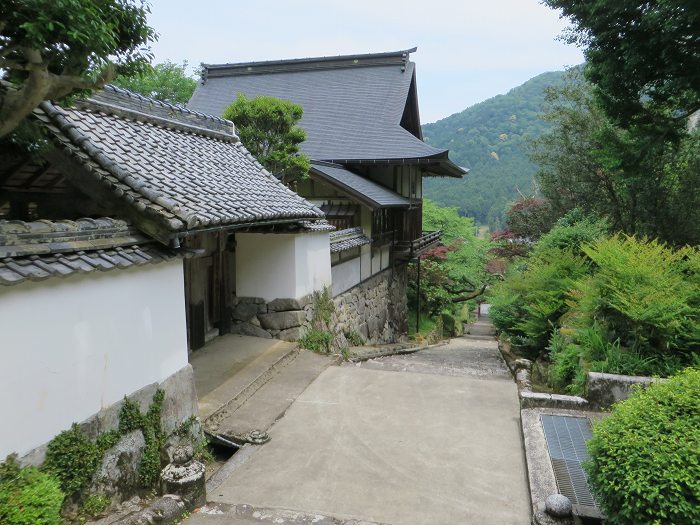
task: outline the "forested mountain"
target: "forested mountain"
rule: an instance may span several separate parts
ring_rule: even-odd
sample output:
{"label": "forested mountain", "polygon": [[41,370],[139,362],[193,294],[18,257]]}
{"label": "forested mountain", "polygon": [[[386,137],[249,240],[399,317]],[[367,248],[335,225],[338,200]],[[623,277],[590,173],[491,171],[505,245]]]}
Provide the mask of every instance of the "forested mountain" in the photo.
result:
{"label": "forested mountain", "polygon": [[502,227],[505,205],[517,196],[518,189],[525,194],[532,192],[532,177],[537,168],[527,158],[527,142],[529,138],[537,138],[549,125],[539,118],[543,108],[545,87],[562,85],[565,71],[557,71],[540,74],[505,94],[494,97],[434,123],[423,125],[424,139],[431,145],[450,149],[450,158],[458,164],[469,168],[471,172],[461,180],[444,178],[424,179],[425,196],[443,205],[457,206],[461,214],[475,218],[479,223],[489,223],[492,228]]}

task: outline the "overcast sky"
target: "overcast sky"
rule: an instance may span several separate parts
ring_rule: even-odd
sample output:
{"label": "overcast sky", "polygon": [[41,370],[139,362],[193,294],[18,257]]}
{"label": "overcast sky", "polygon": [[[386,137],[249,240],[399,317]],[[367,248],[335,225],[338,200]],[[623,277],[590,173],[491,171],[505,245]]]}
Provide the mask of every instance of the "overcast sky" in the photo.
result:
{"label": "overcast sky", "polygon": [[179,62],[186,59],[190,64],[236,62],[389,51],[419,47],[411,57],[417,66],[418,91],[422,123],[433,122],[500,93],[504,93],[537,74],[578,64],[583,61],[580,50],[555,39],[567,24],[556,13],[535,0],[355,0],[350,1],[322,0],[151,0],[152,12],[149,21],[161,36],[153,48],[157,63],[167,59]]}

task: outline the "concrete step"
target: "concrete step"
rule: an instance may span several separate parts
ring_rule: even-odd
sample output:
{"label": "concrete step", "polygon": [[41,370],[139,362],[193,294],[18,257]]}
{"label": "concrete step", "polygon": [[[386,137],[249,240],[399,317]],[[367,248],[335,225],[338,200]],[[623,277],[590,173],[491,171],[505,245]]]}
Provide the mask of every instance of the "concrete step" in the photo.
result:
{"label": "concrete step", "polygon": [[466,334],[462,336],[459,336],[464,339],[474,340],[485,341],[491,341],[495,340],[495,336],[493,335],[480,335]]}
{"label": "concrete step", "polygon": [[485,336],[489,335],[492,336],[496,334],[495,328],[490,321],[482,319],[472,323],[465,325],[465,334]]}
{"label": "concrete step", "polygon": [[214,345],[208,345],[203,349],[195,352],[190,360],[195,372],[195,378],[199,401],[199,414],[202,421],[206,421],[214,414],[235,400],[242,403],[269,380],[275,367],[283,366],[286,361],[294,358],[297,346],[293,343],[243,336],[232,335],[219,338]]}
{"label": "concrete step", "polygon": [[337,357],[321,355],[307,350],[298,350],[286,355],[223,407],[210,416],[204,423],[205,430],[215,435],[228,436],[242,436],[253,430],[266,431],[280,418],[292,403],[323,370],[337,362]]}
{"label": "concrete step", "polygon": [[231,505],[220,503],[209,503],[186,519],[182,524],[187,525],[255,525],[274,524],[307,525],[383,525],[378,523],[359,519],[342,519],[318,513],[308,514],[293,510],[255,507],[248,505]]}

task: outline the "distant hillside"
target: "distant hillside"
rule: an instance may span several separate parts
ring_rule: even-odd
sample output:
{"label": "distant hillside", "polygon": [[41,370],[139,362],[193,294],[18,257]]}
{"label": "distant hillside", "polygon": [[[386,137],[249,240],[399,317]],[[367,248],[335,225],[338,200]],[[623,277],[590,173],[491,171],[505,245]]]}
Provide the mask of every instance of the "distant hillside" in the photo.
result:
{"label": "distant hillside", "polygon": [[532,176],[537,168],[527,158],[527,139],[538,137],[549,126],[539,118],[544,101],[544,91],[546,87],[563,84],[564,71],[542,73],[503,95],[498,95],[439,121],[423,126],[424,139],[431,145],[450,149],[450,158],[460,165],[470,168],[471,172],[462,180],[442,178],[424,179],[425,196],[441,204],[459,207],[461,214],[473,217],[481,223],[489,223],[493,228],[502,226],[505,204],[517,197],[517,188],[524,193],[530,192],[532,187]]}

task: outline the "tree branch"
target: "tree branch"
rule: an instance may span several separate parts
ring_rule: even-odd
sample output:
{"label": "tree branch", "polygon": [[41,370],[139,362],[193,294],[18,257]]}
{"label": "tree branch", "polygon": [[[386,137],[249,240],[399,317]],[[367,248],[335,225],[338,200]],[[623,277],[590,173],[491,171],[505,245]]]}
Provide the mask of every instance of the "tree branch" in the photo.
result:
{"label": "tree branch", "polygon": [[0,102],[0,137],[7,135],[44,100],[53,100],[62,98],[77,90],[101,88],[116,77],[116,67],[112,64],[108,64],[97,79],[93,80],[77,75],[58,75],[48,71],[49,64],[43,60],[41,53],[37,50],[24,47],[20,49],[27,60],[26,69],[28,76],[20,88],[8,87],[2,95]]}
{"label": "tree branch", "polygon": [[487,288],[487,284],[483,284],[480,289],[474,291],[465,295],[460,296],[452,298],[452,302],[455,303],[464,302],[475,298],[483,294]]}

